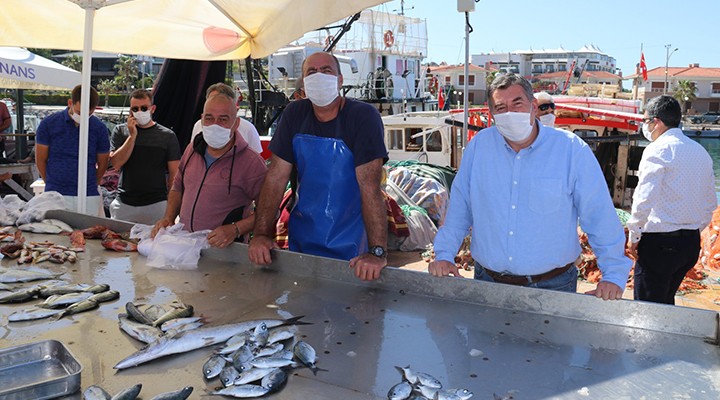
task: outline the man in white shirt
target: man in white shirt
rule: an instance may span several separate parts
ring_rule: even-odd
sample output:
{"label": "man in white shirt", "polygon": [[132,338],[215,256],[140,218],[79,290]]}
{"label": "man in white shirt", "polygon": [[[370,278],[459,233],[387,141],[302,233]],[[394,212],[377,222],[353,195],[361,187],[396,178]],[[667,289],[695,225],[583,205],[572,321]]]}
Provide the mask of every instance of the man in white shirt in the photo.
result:
{"label": "man in white shirt", "polygon": [[[259,154],[262,153],[262,147],[258,132],[252,123],[240,117],[240,123],[237,131],[248,144],[248,147]],[[217,83],[210,86],[206,91],[206,98],[209,98],[218,93],[226,94],[227,96],[237,100],[237,93],[229,86],[223,83]],[[193,129],[190,142],[192,144],[196,135],[202,131],[202,127],[201,120],[198,120],[194,126]]]}
{"label": "man in white shirt", "polygon": [[677,100],[669,96],[660,96],[649,101],[645,110],[645,117],[642,129],[644,135],[651,143],[645,148],[639,167],[639,181],[634,193],[631,217],[627,223],[629,234],[627,248],[636,260],[634,275],[635,284],[634,291],[635,299],[673,305],[675,294],[685,275],[697,263],[700,247],[700,232],[710,221],[717,204],[712,159],[700,144],[686,137],[679,127],[681,119],[681,108]]}

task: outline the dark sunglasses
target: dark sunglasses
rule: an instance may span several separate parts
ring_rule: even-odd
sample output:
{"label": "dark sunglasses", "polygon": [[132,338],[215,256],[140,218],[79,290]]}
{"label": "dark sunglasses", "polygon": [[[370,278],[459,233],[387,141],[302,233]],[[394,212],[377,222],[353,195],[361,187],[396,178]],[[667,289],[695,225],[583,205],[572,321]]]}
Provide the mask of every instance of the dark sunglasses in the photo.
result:
{"label": "dark sunglasses", "polygon": [[144,106],[136,107],[131,107],[131,111],[133,112],[137,112],[140,111],[144,112],[148,111],[149,108],[151,108],[151,106],[147,106],[143,105]]}
{"label": "dark sunglasses", "polygon": [[555,110],[555,104],[553,103],[546,103],[538,106],[538,109],[541,111],[545,111],[551,108],[551,109]]}

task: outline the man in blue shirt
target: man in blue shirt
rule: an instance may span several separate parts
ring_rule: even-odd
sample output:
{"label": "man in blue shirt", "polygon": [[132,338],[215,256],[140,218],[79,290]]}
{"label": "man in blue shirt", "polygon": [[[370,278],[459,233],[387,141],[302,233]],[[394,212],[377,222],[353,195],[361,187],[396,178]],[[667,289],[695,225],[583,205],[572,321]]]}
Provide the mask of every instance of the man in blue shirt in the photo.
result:
{"label": "man in blue shirt", "polygon": [[[71,97],[68,101],[68,107],[43,119],[36,132],[36,164],[40,174],[45,182],[45,191],[57,191],[63,195],[67,209],[76,210],[78,177],[79,136],[81,85],[77,85],[72,91]],[[89,214],[104,216],[102,201],[97,188],[99,182],[108,167],[110,143],[108,131],[104,124],[95,116],[90,115],[89,120],[87,170],[87,195],[86,210]],[[91,87],[89,109],[91,115],[97,106],[99,98],[96,90]]]}
{"label": "man in blue shirt", "polygon": [[438,232],[434,244],[436,260],[429,265],[429,272],[435,276],[460,275],[453,260],[464,238],[472,228],[471,253],[476,261],[474,279],[571,292],[577,291],[577,271],[574,263],[581,251],[577,233],[578,222],[587,235],[598,259],[598,264],[603,276],[596,289],[587,293],[606,299],[621,299],[632,261],[624,255],[624,232],[615,211],[601,170],[589,147],[574,134],[543,126],[536,118],[538,107],[529,82],[520,76],[509,74],[496,78],[489,88],[490,110],[496,125],[479,133],[466,148],[458,174],[452,186],[449,207],[445,222]]}

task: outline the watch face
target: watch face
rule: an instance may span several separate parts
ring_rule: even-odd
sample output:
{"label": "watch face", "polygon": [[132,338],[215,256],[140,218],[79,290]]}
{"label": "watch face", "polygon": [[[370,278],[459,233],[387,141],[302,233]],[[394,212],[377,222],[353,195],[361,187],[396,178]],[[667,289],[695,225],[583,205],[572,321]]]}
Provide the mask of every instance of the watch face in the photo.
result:
{"label": "watch face", "polygon": [[385,251],[382,247],[378,246],[374,246],[376,247],[371,248],[371,253],[375,256],[379,257],[383,257],[385,255]]}

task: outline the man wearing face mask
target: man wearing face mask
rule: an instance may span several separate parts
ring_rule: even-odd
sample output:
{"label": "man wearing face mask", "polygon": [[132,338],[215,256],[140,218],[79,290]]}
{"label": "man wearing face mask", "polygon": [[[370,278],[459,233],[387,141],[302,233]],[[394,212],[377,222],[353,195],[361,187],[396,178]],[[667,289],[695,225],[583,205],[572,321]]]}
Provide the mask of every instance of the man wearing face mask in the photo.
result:
{"label": "man wearing face mask", "polygon": [[676,292],[685,275],[697,262],[700,249],[700,231],[707,226],[717,205],[712,158],[701,145],[685,136],[679,126],[681,119],[681,107],[677,100],[670,96],[660,96],[650,100],[646,105],[642,133],[651,143],[645,148],[639,166],[639,181],[634,193],[631,216],[627,223],[629,234],[627,248],[636,260],[634,272],[634,299],[674,305]]}
{"label": "man wearing face mask", "polygon": [[[77,209],[77,203],[79,135],[79,126],[81,119],[81,86],[77,85],[72,91],[67,108],[43,119],[36,132],[35,160],[39,173],[45,183],[45,191],[56,191],[62,194],[67,208],[74,211]],[[97,91],[90,87],[89,113],[87,175],[86,209],[89,214],[93,215],[104,216],[102,200],[98,190],[98,185],[108,166],[109,152],[109,139],[108,130],[98,118],[92,115],[99,101]]]}
{"label": "man wearing face mask", "polygon": [[189,231],[211,230],[208,236],[208,242],[211,246],[222,248],[228,246],[237,239],[241,241],[252,228],[255,220],[251,208],[252,202],[257,200],[266,170],[265,163],[258,153],[250,149],[247,143],[237,132],[239,119],[236,115],[235,99],[220,92],[206,100],[202,117],[203,130],[186,149],[182,156],[168,199],[167,208],[163,217],[155,224],[152,234],[153,238],[160,229],[174,224],[178,214],[185,229]]}
{"label": "man wearing face mask", "polygon": [[471,251],[475,262],[475,279],[508,284],[572,292],[577,289],[577,270],[574,263],[581,253],[577,232],[578,221],[587,234],[597,256],[602,278],[595,290],[587,292],[605,300],[621,299],[632,261],[624,255],[624,232],[615,211],[599,164],[588,146],[574,134],[547,127],[537,121],[537,105],[530,83],[521,76],[510,74],[496,77],[489,89],[490,110],[496,125],[486,129],[471,141],[465,151],[459,171],[453,183],[445,223],[439,230],[434,243],[436,261],[429,264],[429,272],[436,276],[459,275],[454,258],[464,238],[472,227]]}
{"label": "man wearing face mask", "polygon": [[152,95],[146,89],[137,89],[130,94],[130,113],[126,124],[117,125],[113,131],[111,141],[110,161],[115,170],[122,171],[118,189],[118,195],[110,205],[111,218],[145,224],[153,224],[165,214],[168,191],[177,172],[180,156],[179,142],[173,131],[153,121],[152,116],[156,107],[152,102]]}
{"label": "man wearing face mask", "polygon": [[534,93],[534,96],[537,101],[538,105],[537,118],[539,119],[543,126],[550,127],[550,128],[554,127],[556,118],[555,113],[555,104],[553,99],[551,95],[544,91],[542,92]]}
{"label": "man wearing face mask", "polygon": [[329,53],[319,52],[309,56],[303,63],[303,87],[307,98],[291,102],[284,111],[270,146],[272,153],[271,166],[261,192],[254,235],[249,247],[249,258],[254,264],[265,265],[271,263],[270,251],[274,246],[276,215],[288,181],[294,168],[297,174],[296,201],[289,220],[289,247],[292,251],[346,260],[358,278],[365,280],[377,279],[386,264],[387,227],[386,212],[381,188],[382,166],[388,155],[384,144],[382,121],[378,112],[368,104],[339,96],[339,89],[343,82],[338,60]]}

